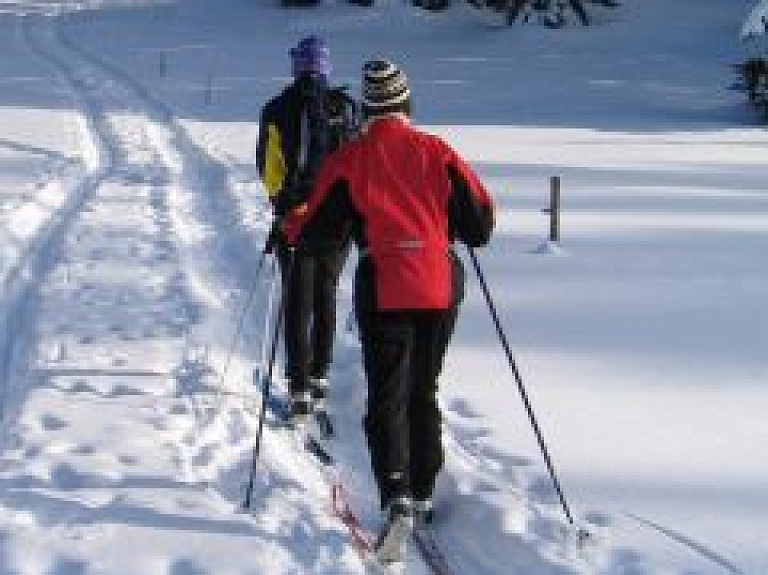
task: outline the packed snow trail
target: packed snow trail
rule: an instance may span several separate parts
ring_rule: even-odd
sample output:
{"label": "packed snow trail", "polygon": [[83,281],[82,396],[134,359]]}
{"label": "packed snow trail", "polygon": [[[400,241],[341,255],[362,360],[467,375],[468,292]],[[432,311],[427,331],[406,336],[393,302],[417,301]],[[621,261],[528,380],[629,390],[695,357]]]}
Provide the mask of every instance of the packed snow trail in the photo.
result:
{"label": "packed snow trail", "polygon": [[[192,145],[170,115],[129,79],[81,52],[57,35],[54,18],[25,17],[23,37],[30,50],[49,63],[70,88],[100,154],[90,176],[83,180],[65,221],[49,230],[48,250],[42,250],[24,298],[20,298],[15,311],[26,330],[25,346],[18,332],[3,424],[2,502],[12,526],[2,537],[21,554],[7,559],[22,573],[65,572],[90,566],[106,573],[205,572],[239,572],[243,554],[253,554],[252,568],[259,572],[284,572],[284,564],[304,564],[314,572],[360,572],[353,553],[340,545],[306,549],[301,557],[290,556],[299,528],[310,541],[313,528],[323,532],[326,544],[333,522],[318,499],[317,509],[297,509],[287,486],[264,504],[260,515],[235,514],[234,495],[209,488],[220,473],[245,474],[239,462],[217,461],[218,453],[248,452],[252,436],[252,412],[244,408],[244,389],[209,389],[204,384],[213,350],[210,343],[231,328],[228,300],[216,300],[223,285],[229,297],[249,278],[247,266],[229,265],[249,256],[253,243],[237,225],[238,207],[225,188],[225,174]],[[274,478],[311,474],[311,466],[286,453]],[[168,537],[146,550],[147,531],[162,530]],[[189,557],[173,556],[174,549],[189,548]]]}
{"label": "packed snow trail", "polygon": [[[53,27],[30,22],[27,27],[29,43],[65,76],[80,100],[96,140],[103,151],[100,174],[76,222],[59,244],[57,257],[51,260],[53,267],[40,295],[39,323],[53,329],[37,333],[36,364],[59,370],[90,364],[89,370],[119,370],[123,367],[140,365],[149,373],[169,373],[174,359],[180,356],[179,343],[194,317],[196,304],[187,287],[174,240],[168,197],[174,180],[173,166],[163,161],[157,141],[164,135],[152,133],[160,129],[137,109],[128,92],[101,71],[72,57],[68,60],[66,47],[55,39]],[[136,289],[137,278],[144,289]]]}
{"label": "packed snow trail", "polygon": [[[46,61],[69,87],[80,108],[95,150],[90,175],[82,181],[66,219],[48,233],[51,249],[44,251],[28,286],[32,303],[20,302],[15,311],[29,333],[12,366],[13,416],[3,422],[5,459],[0,480],[7,489],[3,504],[14,511],[14,548],[35,548],[51,570],[66,570],[98,560],[78,552],[77,540],[98,541],[108,559],[100,560],[107,572],[124,572],[126,563],[139,572],[152,572],[154,563],[173,563],[160,545],[137,560],[130,548],[140,546],[142,527],[176,529],[171,538],[189,537],[188,531],[248,536],[248,547],[265,570],[279,572],[274,557],[292,550],[261,525],[277,524],[323,532],[323,545],[293,560],[307,562],[313,572],[360,572],[360,563],[349,545],[327,547],[329,527],[338,531],[338,543],[344,541],[343,528],[327,510],[327,491],[317,495],[319,517],[291,519],[291,498],[271,497],[270,489],[287,490],[281,484],[293,477],[312,478],[312,465],[291,441],[277,433],[264,440],[273,455],[279,451],[279,462],[259,461],[260,484],[253,519],[233,513],[238,494],[227,491],[219,473],[242,473],[253,435],[255,389],[242,387],[213,372],[227,347],[216,337],[233,331],[230,311],[213,313],[217,305],[241,306],[243,286],[255,291],[256,298],[268,294],[267,282],[254,277],[248,263],[255,261],[254,238],[242,225],[241,207],[227,189],[227,174],[189,139],[168,110],[131,79],[59,35],[53,18],[23,18],[23,37],[30,50]],[[223,435],[244,455],[230,470],[218,458]],[[220,550],[177,561],[180,566],[221,564]],[[414,573],[427,572],[415,556],[408,567]],[[242,553],[237,536],[230,543],[233,558]],[[146,444],[155,445],[148,458]]]}
{"label": "packed snow trail", "polygon": [[[91,137],[90,131],[84,126],[82,130],[84,151],[80,160],[59,161],[49,172],[47,181],[37,183],[51,190],[50,200],[53,212],[40,217],[33,231],[27,231],[27,241],[21,244],[21,251],[9,260],[3,261],[0,307],[0,421],[4,421],[10,416],[6,411],[11,400],[10,377],[15,354],[21,352],[23,337],[26,332],[24,316],[30,305],[34,289],[49,270],[55,242],[67,229],[87,198],[92,194],[101,178],[102,151]],[[22,19],[18,19],[17,36],[20,44],[26,44],[25,29],[22,25]],[[3,235],[3,242],[18,243],[18,239]]]}

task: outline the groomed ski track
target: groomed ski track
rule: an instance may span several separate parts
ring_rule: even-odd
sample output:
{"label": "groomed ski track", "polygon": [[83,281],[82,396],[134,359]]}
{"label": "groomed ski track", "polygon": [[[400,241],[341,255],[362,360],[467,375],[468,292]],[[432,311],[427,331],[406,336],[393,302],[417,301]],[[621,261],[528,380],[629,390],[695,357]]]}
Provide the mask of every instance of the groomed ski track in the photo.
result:
{"label": "groomed ski track", "polygon": [[[25,404],[42,401],[53,406],[40,424],[38,441],[72,421],[83,420],[77,436],[124,433],[123,465],[133,466],[130,443],[162,436],[157,461],[149,462],[154,480],[182,495],[186,490],[211,494],[211,508],[231,521],[243,521],[242,531],[251,523],[230,506],[240,494],[218,492],[215,480],[201,469],[215,467],[213,446],[223,427],[252,426],[260,400],[245,373],[251,365],[228,365],[226,374],[220,370],[231,354],[229,343],[249,290],[255,289],[256,309],[268,298],[268,264],[261,278],[252,272],[268,222],[263,200],[246,207],[233,191],[228,172],[196,145],[170,111],[130,76],[83,49],[60,32],[55,14],[28,14],[18,20],[20,42],[55,73],[80,111],[86,161],[77,184],[30,243],[16,271],[6,276],[3,305],[6,339],[1,350],[9,368],[3,375],[3,447],[19,453],[35,453],[32,439],[23,438]],[[118,470],[98,464],[99,456],[82,465],[80,452],[67,453],[63,443],[52,440],[47,449],[63,451],[50,487],[75,495],[80,504],[99,507],[94,492],[117,481]],[[287,463],[305,475],[312,465],[299,447],[279,436],[265,438],[265,461],[258,463],[263,482],[270,482],[275,467]],[[105,503],[130,507],[144,480],[122,480],[120,500]],[[110,414],[112,402],[135,403],[136,420],[116,423]],[[239,346],[258,343],[265,335],[253,331],[265,326],[256,313]],[[437,572],[420,558],[414,547],[408,559],[408,573]],[[151,414],[165,410],[178,415],[178,429],[165,430]],[[201,311],[222,294],[227,308],[217,315]],[[329,514],[328,520],[347,544],[343,526]],[[251,513],[254,517],[275,511],[261,508],[257,500]],[[318,495],[320,507],[331,505],[328,491]],[[252,433],[242,433],[243,453],[247,453]],[[180,237],[181,230],[200,230],[197,237]],[[50,505],[48,498],[40,496],[32,507]],[[21,502],[23,487],[11,481]],[[219,336],[220,349],[212,349],[211,342]],[[273,463],[277,450],[285,461]],[[244,225],[247,219],[258,221],[255,226]],[[95,407],[100,417],[88,415]]]}
{"label": "groomed ski track", "polygon": [[[1,348],[10,368],[3,375],[3,469],[14,469],[14,461],[27,461],[32,470],[38,454],[58,459],[50,477],[4,474],[4,505],[19,509],[19,521],[39,514],[51,523],[17,530],[17,545],[51,546],[52,572],[71,566],[77,538],[101,539],[107,554],[100,566],[108,573],[149,573],[163,557],[163,549],[145,550],[140,556],[124,557],[114,550],[140,544],[142,538],[132,539],[132,528],[176,526],[182,536],[203,548],[206,534],[231,534],[231,555],[254,554],[254,568],[267,573],[275,535],[263,524],[280,520],[279,509],[254,509],[252,514],[237,514],[239,494],[216,491],[216,475],[226,464],[216,461],[216,446],[223,433],[241,444],[244,455],[250,446],[255,392],[233,364],[221,386],[205,386],[202,380],[220,364],[223,352],[210,344],[231,335],[234,316],[252,276],[262,229],[243,226],[244,218],[259,216],[258,204],[244,215],[224,169],[195,145],[170,112],[133,81],[60,34],[55,16],[32,14],[19,19],[19,38],[32,54],[46,63],[68,90],[82,117],[84,142],[92,148],[81,180],[30,243],[17,269],[6,277],[2,305],[5,333],[12,334]],[[318,572],[355,572],[352,553],[316,551],[311,567]],[[120,437],[118,453],[104,453],[99,447],[100,436]],[[305,467],[299,455],[270,444],[271,453],[284,452],[287,466]],[[156,445],[156,457],[148,462],[135,455],[147,441]],[[38,421],[26,420],[27,407],[44,404],[44,416]],[[75,532],[63,536],[55,526],[77,518]],[[319,504],[317,528],[333,528]],[[105,500],[100,494],[108,486],[120,495]],[[210,557],[211,564],[226,567],[226,557]],[[108,527],[112,514],[123,527]],[[204,509],[197,508],[200,494],[206,495]],[[164,424],[167,414],[173,415],[174,426]],[[244,464],[231,471],[245,476]],[[124,419],[127,403],[133,416]]]}
{"label": "groomed ski track", "polygon": [[[179,499],[202,492],[209,496],[208,510],[176,517],[181,538],[189,528],[248,536],[248,542],[235,536],[233,553],[252,553],[258,566],[261,524],[284,520],[291,510],[266,508],[257,500],[247,514],[234,504],[243,494],[222,492],[207,469],[219,471],[225,464],[216,461],[215,445],[224,432],[242,442],[243,461],[230,473],[240,473],[244,484],[259,397],[242,370],[253,366],[233,362],[224,374],[217,371],[231,350],[224,342],[232,335],[248,290],[255,288],[257,297],[265,297],[264,282],[253,273],[264,229],[242,223],[248,218],[267,223],[262,204],[243,206],[232,191],[228,172],[196,145],[168,109],[133,80],[61,34],[54,15],[32,14],[19,18],[19,38],[30,52],[47,64],[69,92],[81,115],[87,162],[78,183],[31,241],[15,270],[5,276],[2,305],[5,338],[1,350],[8,369],[2,376],[2,437],[8,460],[34,459],[37,454],[56,452],[59,460],[50,478],[5,477],[5,505],[52,517],[53,522],[79,515],[84,519],[73,537],[102,538],[107,549],[116,535],[100,526],[99,517],[124,516],[129,529],[119,529],[120,546],[131,547],[130,517],[146,504],[160,517],[174,511],[164,491]],[[274,481],[274,475],[308,476],[313,470],[301,450],[278,435],[265,439],[267,454],[259,465],[260,483]],[[359,572],[352,550],[318,550],[312,555],[311,572]],[[19,541],[31,538],[65,555],[70,538],[45,528],[33,533],[20,528]],[[340,542],[344,541],[343,527],[326,511],[325,493],[318,495],[318,528],[338,530]],[[156,442],[156,460],[139,462],[132,454],[132,443]],[[98,450],[100,434],[123,436],[120,453],[109,455]],[[46,414],[41,421],[26,421],[26,406],[45,403]],[[241,346],[258,341],[253,327],[236,343]],[[121,494],[104,502],[98,492],[109,486]],[[178,423],[172,430],[162,423],[162,413],[173,414]],[[154,559],[151,552],[132,566],[138,572]],[[106,561],[107,572],[128,572],[119,564]],[[120,420],[128,402],[136,417]],[[268,565],[269,550],[266,545],[261,558]],[[413,573],[427,572],[425,567],[413,566]]]}

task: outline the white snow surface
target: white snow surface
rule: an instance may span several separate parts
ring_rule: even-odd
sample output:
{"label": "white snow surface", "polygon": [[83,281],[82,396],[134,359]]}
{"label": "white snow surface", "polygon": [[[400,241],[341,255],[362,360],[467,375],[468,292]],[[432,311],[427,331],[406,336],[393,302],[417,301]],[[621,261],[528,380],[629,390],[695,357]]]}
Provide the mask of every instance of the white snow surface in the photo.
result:
{"label": "white snow surface", "polygon": [[[467,295],[441,381],[447,463],[436,492],[438,538],[457,574],[768,574],[768,391],[766,285],[768,281],[768,133],[756,126],[740,94],[727,90],[750,0],[627,0],[596,26],[550,30],[535,26],[506,27],[493,15],[460,4],[436,15],[391,0],[368,9],[329,1],[310,9],[282,9],[270,0],[86,1],[0,0],[0,499],[0,572],[4,575],[201,575],[365,572],[343,525],[331,514],[328,478],[289,433],[267,422],[257,460],[253,454],[262,397],[251,373],[264,364],[273,261],[258,262],[271,216],[254,166],[259,108],[289,80],[289,48],[304,35],[320,32],[331,42],[335,81],[358,93],[360,65],[371,56],[389,56],[404,66],[414,93],[414,121],[451,142],[472,163],[498,202],[497,229],[491,245],[476,252],[575,526],[565,516],[466,251]],[[338,430],[332,446],[353,506],[368,530],[380,521],[361,425],[366,389],[354,329],[348,322],[354,254],[342,277],[330,404]],[[550,177],[562,177],[561,242],[547,242]],[[410,549],[403,573],[430,573],[417,551]],[[251,509],[242,509],[250,470],[255,477]],[[577,527],[590,531],[586,543],[576,537]]]}

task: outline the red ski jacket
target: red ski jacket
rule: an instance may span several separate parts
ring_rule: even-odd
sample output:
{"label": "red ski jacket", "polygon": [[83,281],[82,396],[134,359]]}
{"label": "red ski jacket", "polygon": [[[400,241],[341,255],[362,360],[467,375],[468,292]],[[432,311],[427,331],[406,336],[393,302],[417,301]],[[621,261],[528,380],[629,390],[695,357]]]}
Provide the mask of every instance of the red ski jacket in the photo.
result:
{"label": "red ski jacket", "polygon": [[449,259],[450,245],[455,236],[475,247],[488,242],[493,224],[493,206],[489,194],[470,167],[441,139],[413,128],[405,117],[385,116],[373,121],[361,137],[343,146],[324,160],[306,206],[290,214],[283,227],[289,242],[296,244],[305,227],[311,227],[314,219],[323,220],[327,234],[342,226],[349,213],[361,223],[358,243],[373,262],[378,310],[447,309],[452,303],[452,265]]}

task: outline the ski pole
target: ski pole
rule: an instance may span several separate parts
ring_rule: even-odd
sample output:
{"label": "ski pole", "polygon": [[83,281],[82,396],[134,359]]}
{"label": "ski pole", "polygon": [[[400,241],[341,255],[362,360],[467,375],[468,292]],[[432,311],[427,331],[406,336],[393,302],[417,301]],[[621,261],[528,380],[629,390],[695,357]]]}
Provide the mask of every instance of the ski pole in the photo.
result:
{"label": "ski pole", "polygon": [[243,506],[246,509],[250,508],[255,478],[257,462],[259,458],[268,398],[271,391],[271,382],[280,330],[284,314],[284,298],[280,297],[280,302],[272,336],[270,351],[270,355],[262,392],[262,398],[259,416],[258,426],[253,450],[252,461],[247,488]]}
{"label": "ski pole", "polygon": [[266,246],[262,251],[256,267],[255,277],[249,290],[238,319],[238,323],[226,355],[221,374],[220,381],[220,386],[224,381],[228,371],[233,354],[239,340],[244,324],[247,313],[253,301],[266,257],[268,253]]}
{"label": "ski pole", "polygon": [[574,521],[557,477],[549,454],[540,429],[510,347],[504,332],[488,287],[472,246],[466,246],[469,254],[498,335],[510,365],[528,415],[544,458],[551,479],[558,496],[568,522],[573,525]]}
{"label": "ski pole", "polygon": [[[252,380],[254,384],[263,380],[265,367],[267,363],[269,340],[267,336],[273,314],[275,295],[277,287],[277,277],[275,273],[276,262],[273,258],[271,265],[268,269],[272,272],[270,274],[271,279],[269,283],[267,303],[263,316],[263,326],[261,332],[261,343],[258,356],[257,363],[252,375]],[[246,409],[246,401],[247,397],[245,393],[243,395],[243,409]]]}
{"label": "ski pole", "polygon": [[270,322],[273,314],[276,292],[278,285],[277,277],[274,270],[275,266],[273,261],[272,272],[272,279],[270,283],[268,295],[267,304],[264,315],[264,324],[261,332],[262,336],[262,340],[258,358],[258,365],[257,369],[259,374],[258,381],[263,380],[264,370],[267,362],[268,354],[269,338],[265,336],[269,332]]}
{"label": "ski pole", "polygon": [[[273,331],[266,376],[262,392],[262,398],[256,437],[254,443],[252,462],[243,507],[248,510],[251,503],[257,464],[260,454],[261,444],[268,400],[271,390],[272,376],[276,358],[279,336],[285,313],[286,304],[284,294],[287,290],[278,296],[279,300],[278,309]],[[295,250],[291,248],[289,258],[288,272],[284,278],[286,285],[290,286],[291,277],[295,260]]]}

